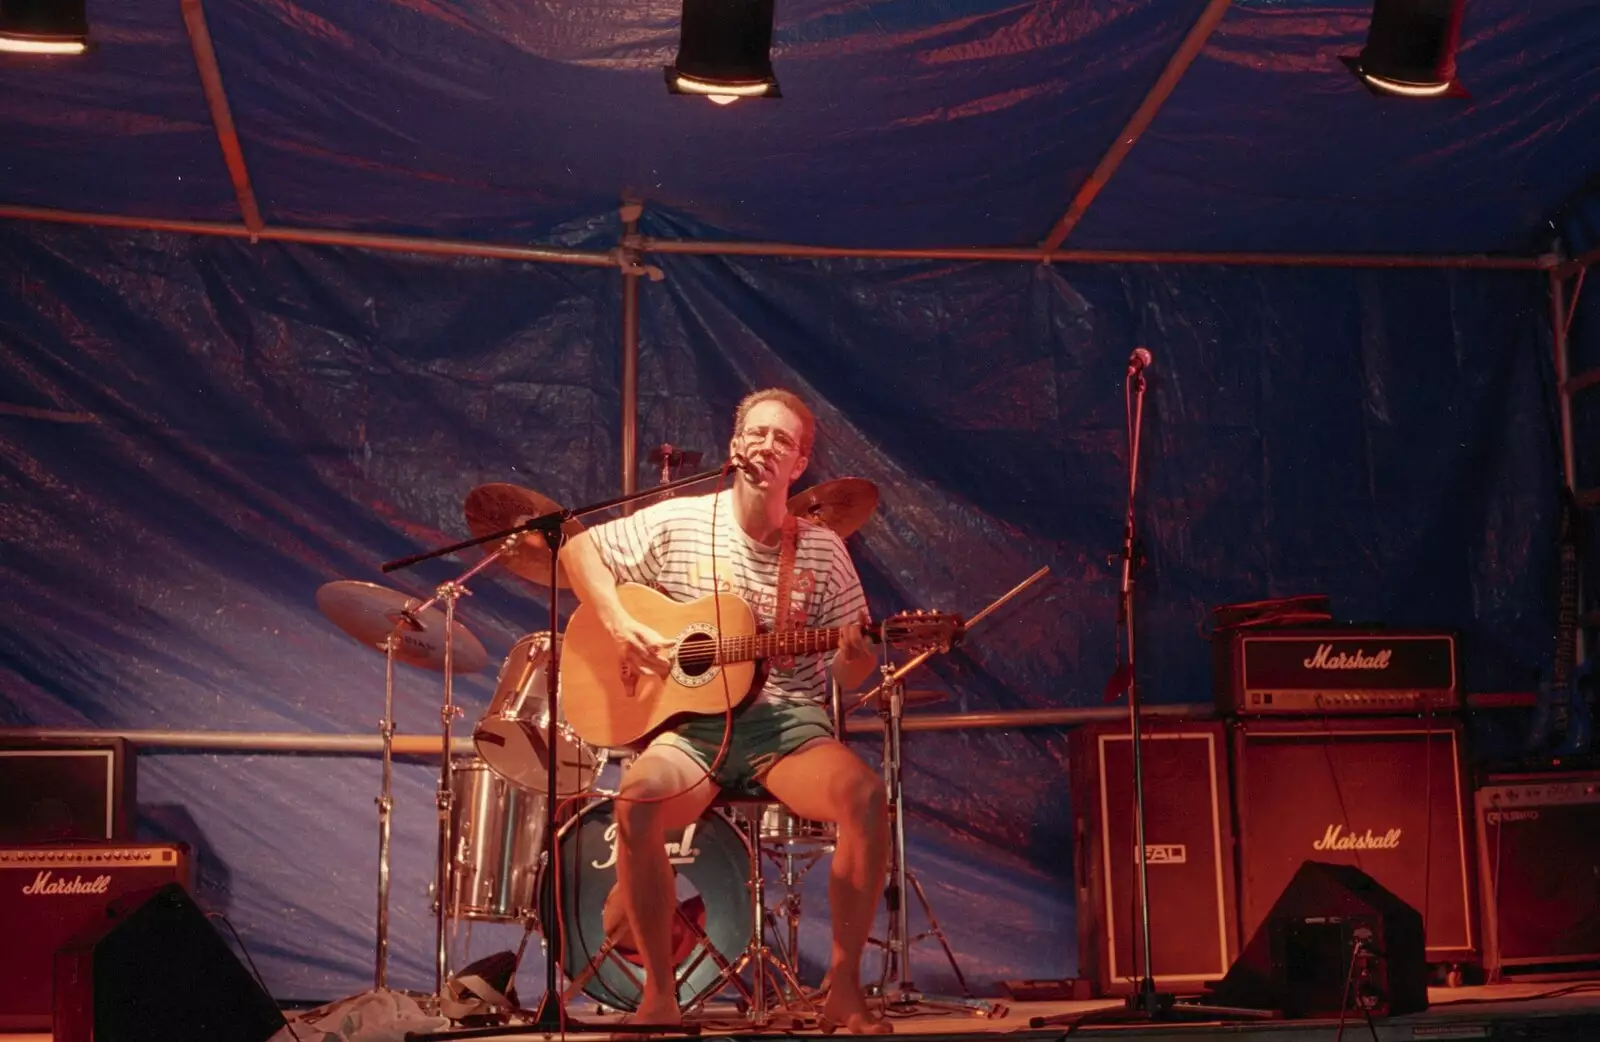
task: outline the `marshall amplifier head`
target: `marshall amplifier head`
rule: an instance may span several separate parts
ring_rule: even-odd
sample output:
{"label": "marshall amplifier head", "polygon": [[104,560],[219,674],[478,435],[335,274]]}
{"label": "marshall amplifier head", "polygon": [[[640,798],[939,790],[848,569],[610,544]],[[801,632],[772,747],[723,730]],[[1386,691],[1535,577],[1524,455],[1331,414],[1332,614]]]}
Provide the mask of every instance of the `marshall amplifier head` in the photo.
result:
{"label": "marshall amplifier head", "polygon": [[1442,632],[1418,632],[1346,627],[1241,629],[1218,635],[1213,642],[1214,693],[1219,710],[1227,715],[1254,716],[1411,714],[1454,711],[1460,707],[1454,634]]}

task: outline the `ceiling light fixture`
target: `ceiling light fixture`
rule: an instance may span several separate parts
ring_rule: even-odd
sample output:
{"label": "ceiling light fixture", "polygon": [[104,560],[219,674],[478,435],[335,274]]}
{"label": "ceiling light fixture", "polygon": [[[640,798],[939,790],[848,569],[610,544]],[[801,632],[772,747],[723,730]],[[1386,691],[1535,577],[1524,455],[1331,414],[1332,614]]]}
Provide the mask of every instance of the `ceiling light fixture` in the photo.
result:
{"label": "ceiling light fixture", "polygon": [[87,0],[0,0],[0,51],[37,54],[82,54],[88,47],[88,28],[85,9]]}
{"label": "ceiling light fixture", "polygon": [[1425,97],[1462,96],[1466,93],[1457,80],[1455,62],[1464,0],[1375,0],[1366,43],[1359,55],[1342,59],[1352,72],[1374,93],[1414,98]]}
{"label": "ceiling light fixture", "polygon": [[781,96],[771,63],[770,53],[775,0],[683,0],[679,50],[673,65],[664,69],[669,92],[703,96],[723,106],[744,98]]}

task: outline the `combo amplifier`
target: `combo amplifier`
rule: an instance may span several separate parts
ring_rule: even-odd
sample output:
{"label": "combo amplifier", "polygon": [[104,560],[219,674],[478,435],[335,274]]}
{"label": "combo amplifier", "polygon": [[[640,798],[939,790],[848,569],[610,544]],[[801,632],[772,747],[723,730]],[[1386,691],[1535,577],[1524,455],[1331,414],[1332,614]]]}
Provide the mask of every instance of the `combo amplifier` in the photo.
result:
{"label": "combo amplifier", "polygon": [[1223,714],[1253,716],[1417,714],[1454,711],[1460,707],[1454,634],[1439,632],[1416,632],[1344,627],[1309,627],[1277,629],[1236,629],[1213,639],[1214,695]]}
{"label": "combo amplifier", "polygon": [[[1146,859],[1152,926],[1150,969],[1159,988],[1178,993],[1199,993],[1207,983],[1224,975],[1237,952],[1232,835],[1226,734],[1221,722],[1145,721],[1141,751],[1145,781]],[[1100,994],[1130,991],[1142,975],[1143,959],[1139,922],[1131,740],[1127,725],[1090,725],[1072,730],[1069,744],[1078,898],[1079,974]]]}
{"label": "combo amplifier", "polygon": [[1562,774],[1490,776],[1475,794],[1478,830],[1478,860],[1482,889],[1486,971],[1513,976],[1539,976],[1590,970],[1600,966],[1600,771]]}
{"label": "combo amplifier", "polygon": [[188,884],[188,851],[180,845],[99,844],[29,848],[0,848],[0,924],[4,924],[6,942],[0,945],[0,1030],[49,1029],[52,1018],[52,962],[57,950],[76,934],[104,919],[112,902],[123,895],[172,883]]}

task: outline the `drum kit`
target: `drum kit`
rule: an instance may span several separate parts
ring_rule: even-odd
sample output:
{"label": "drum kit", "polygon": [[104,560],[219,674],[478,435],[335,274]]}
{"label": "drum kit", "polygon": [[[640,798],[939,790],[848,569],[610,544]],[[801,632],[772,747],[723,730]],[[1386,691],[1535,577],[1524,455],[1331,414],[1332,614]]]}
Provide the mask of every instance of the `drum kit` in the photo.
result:
{"label": "drum kit", "polygon": [[[493,563],[547,589],[552,579],[552,554],[542,533],[523,529],[494,543],[483,542],[485,557],[424,601],[384,586],[354,581],[329,582],[316,592],[319,607],[335,627],[386,657],[382,744],[375,988],[387,989],[395,663],[443,673],[441,777],[437,793],[440,835],[433,904],[436,921],[436,1002],[450,979],[446,924],[497,923],[521,925],[524,947],[535,930],[560,954],[564,1002],[582,992],[606,1009],[631,1010],[642,995],[642,962],[612,896],[617,858],[616,792],[601,783],[607,766],[625,766],[633,751],[591,747],[550,713],[552,633],[531,632],[517,640],[500,667],[492,699],[472,730],[473,755],[453,752],[452,723],[462,712],[453,702],[453,677],[484,670],[489,654],[453,611],[469,580]],[[699,820],[667,839],[678,895],[674,934],[679,1000],[689,1014],[731,987],[750,1027],[770,1023],[769,979],[783,1013],[796,1020],[817,1010],[799,978],[800,883],[808,869],[835,849],[835,825],[797,818],[778,802],[717,804]],[[903,677],[933,652],[926,652],[896,670],[883,666],[884,682],[846,708],[835,689],[832,708],[840,734],[847,714],[863,708],[884,718],[884,766],[891,802],[892,851],[888,934],[871,942],[885,949],[882,994],[886,1004],[913,1000],[909,978],[906,903],[897,898],[911,882],[963,988],[966,982],[920,888],[906,870],[900,769],[900,712],[945,699],[945,693],[904,689]],[[878,504],[878,489],[863,478],[840,478],[798,493],[789,502],[789,512],[847,537],[868,521]],[[478,541],[561,511],[557,503],[525,487],[495,483],[473,488],[464,501],[466,524]],[[773,863],[782,894],[768,907],[762,862]],[[661,447],[663,481],[690,454]],[[960,1008],[984,1016],[996,1011],[968,993]],[[991,611],[1043,574],[1043,570],[984,611]],[[568,538],[583,526],[569,517],[560,530]],[[557,588],[570,587],[558,565],[554,575]],[[547,822],[556,821],[554,845],[547,844]],[[520,1010],[492,1010],[504,1022]],[[556,735],[553,772],[547,735]],[[557,869],[546,864],[553,847]]]}

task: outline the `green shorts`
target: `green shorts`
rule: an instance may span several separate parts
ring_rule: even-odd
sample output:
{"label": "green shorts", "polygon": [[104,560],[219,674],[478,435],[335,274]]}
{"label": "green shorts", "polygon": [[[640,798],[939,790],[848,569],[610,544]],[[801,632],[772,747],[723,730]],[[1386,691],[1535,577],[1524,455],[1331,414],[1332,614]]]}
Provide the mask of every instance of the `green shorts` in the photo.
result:
{"label": "green shorts", "polygon": [[[727,751],[713,778],[728,794],[745,798],[771,798],[762,783],[767,772],[778,760],[816,739],[834,736],[828,710],[816,704],[774,704],[757,702],[735,712]],[[658,735],[649,745],[669,745],[684,752],[709,773],[722,744],[726,719],[725,715],[698,716],[672,730]]]}

